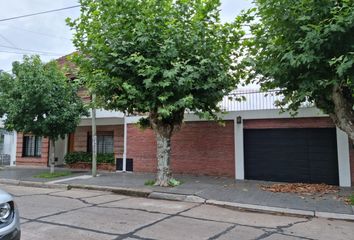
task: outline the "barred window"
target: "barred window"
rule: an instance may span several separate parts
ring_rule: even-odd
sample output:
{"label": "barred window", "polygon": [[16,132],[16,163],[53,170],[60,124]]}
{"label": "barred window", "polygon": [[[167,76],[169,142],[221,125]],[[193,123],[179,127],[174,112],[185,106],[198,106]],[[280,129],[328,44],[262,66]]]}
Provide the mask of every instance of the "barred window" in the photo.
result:
{"label": "barred window", "polygon": [[[114,136],[113,132],[97,132],[97,153],[100,154],[109,153],[113,153],[114,151]],[[87,152],[92,152],[92,136],[90,132],[88,133],[87,146]]]}
{"label": "barred window", "polygon": [[34,136],[24,136],[23,139],[23,157],[41,157],[41,151],[42,137]]}

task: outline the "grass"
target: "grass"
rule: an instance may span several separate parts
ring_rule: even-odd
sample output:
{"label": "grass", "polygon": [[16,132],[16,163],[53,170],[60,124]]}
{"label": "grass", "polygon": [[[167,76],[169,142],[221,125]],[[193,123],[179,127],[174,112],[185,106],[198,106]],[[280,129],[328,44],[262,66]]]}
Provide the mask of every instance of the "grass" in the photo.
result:
{"label": "grass", "polygon": [[[180,185],[183,184],[183,181],[175,180],[177,179],[172,178],[172,180],[171,178],[168,184],[169,184],[169,187],[175,187]],[[146,180],[144,184],[146,186],[154,186],[156,182],[156,180]]]}
{"label": "grass", "polygon": [[41,173],[34,176],[32,177],[36,178],[40,178],[49,179],[61,177],[68,176],[72,174],[70,171],[62,171],[58,172],[53,172],[55,173],[45,172]]}
{"label": "grass", "polygon": [[153,186],[155,184],[156,180],[146,180],[144,184],[146,186]]}
{"label": "grass", "polygon": [[171,187],[175,187],[180,185],[183,184],[183,181],[178,180],[173,178],[172,177],[169,181],[169,186]]}
{"label": "grass", "polygon": [[349,199],[349,204],[354,205],[354,194],[350,196]]}

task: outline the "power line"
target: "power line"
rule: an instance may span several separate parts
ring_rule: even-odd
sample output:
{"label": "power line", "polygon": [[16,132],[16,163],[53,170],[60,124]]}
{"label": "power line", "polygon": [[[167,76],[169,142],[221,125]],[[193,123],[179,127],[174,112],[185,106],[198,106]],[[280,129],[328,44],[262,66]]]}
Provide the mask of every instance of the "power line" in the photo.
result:
{"label": "power line", "polygon": [[42,35],[48,37],[60,39],[67,40],[72,40],[69,38],[63,37],[49,34],[41,32],[31,30],[27,29],[25,29],[9,25],[7,25],[11,28],[19,31],[23,31],[39,35]]}
{"label": "power line", "polygon": [[[0,50],[0,52],[5,53],[15,54],[22,55],[31,54],[30,52],[22,52],[14,51]],[[32,52],[32,54],[33,54],[45,56],[61,56],[66,54],[50,54],[40,53]]]}
{"label": "power line", "polygon": [[66,10],[74,8],[80,7],[80,5],[74,5],[76,6],[71,6],[63,8],[56,9],[40,12],[29,14],[18,16],[8,18],[0,19],[0,23],[1,22],[17,19],[28,17],[39,15],[55,12]]}
{"label": "power line", "polygon": [[15,47],[6,46],[4,45],[0,45],[0,47],[11,49],[19,50],[24,51],[36,53],[47,54],[59,55],[63,55],[64,54],[50,52],[37,50],[27,49]]}
{"label": "power line", "polygon": [[1,34],[0,33],[0,37],[9,44],[14,47],[16,47],[11,41]]}

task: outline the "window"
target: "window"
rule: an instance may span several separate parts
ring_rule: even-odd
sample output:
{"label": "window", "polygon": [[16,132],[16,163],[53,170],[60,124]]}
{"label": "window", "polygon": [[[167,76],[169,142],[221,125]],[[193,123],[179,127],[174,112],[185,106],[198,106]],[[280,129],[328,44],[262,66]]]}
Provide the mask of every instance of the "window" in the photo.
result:
{"label": "window", "polygon": [[[114,151],[114,136],[113,132],[97,132],[97,152],[98,154],[113,153]],[[92,152],[92,136],[90,132],[88,133],[87,144],[87,152]]]}
{"label": "window", "polygon": [[41,148],[42,138],[37,136],[24,136],[23,141],[23,157],[41,157]]}

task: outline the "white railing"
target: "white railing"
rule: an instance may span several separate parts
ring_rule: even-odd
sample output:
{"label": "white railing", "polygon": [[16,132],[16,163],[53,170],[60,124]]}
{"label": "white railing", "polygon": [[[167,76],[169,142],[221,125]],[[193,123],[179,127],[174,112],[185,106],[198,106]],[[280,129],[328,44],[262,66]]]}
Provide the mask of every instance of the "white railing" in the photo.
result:
{"label": "white railing", "polygon": [[225,111],[235,111],[258,110],[279,109],[275,102],[282,100],[284,96],[279,95],[279,91],[275,90],[267,91],[268,92],[263,92],[256,90],[247,90],[243,91],[235,91],[224,97],[223,101],[220,103],[220,107]]}

